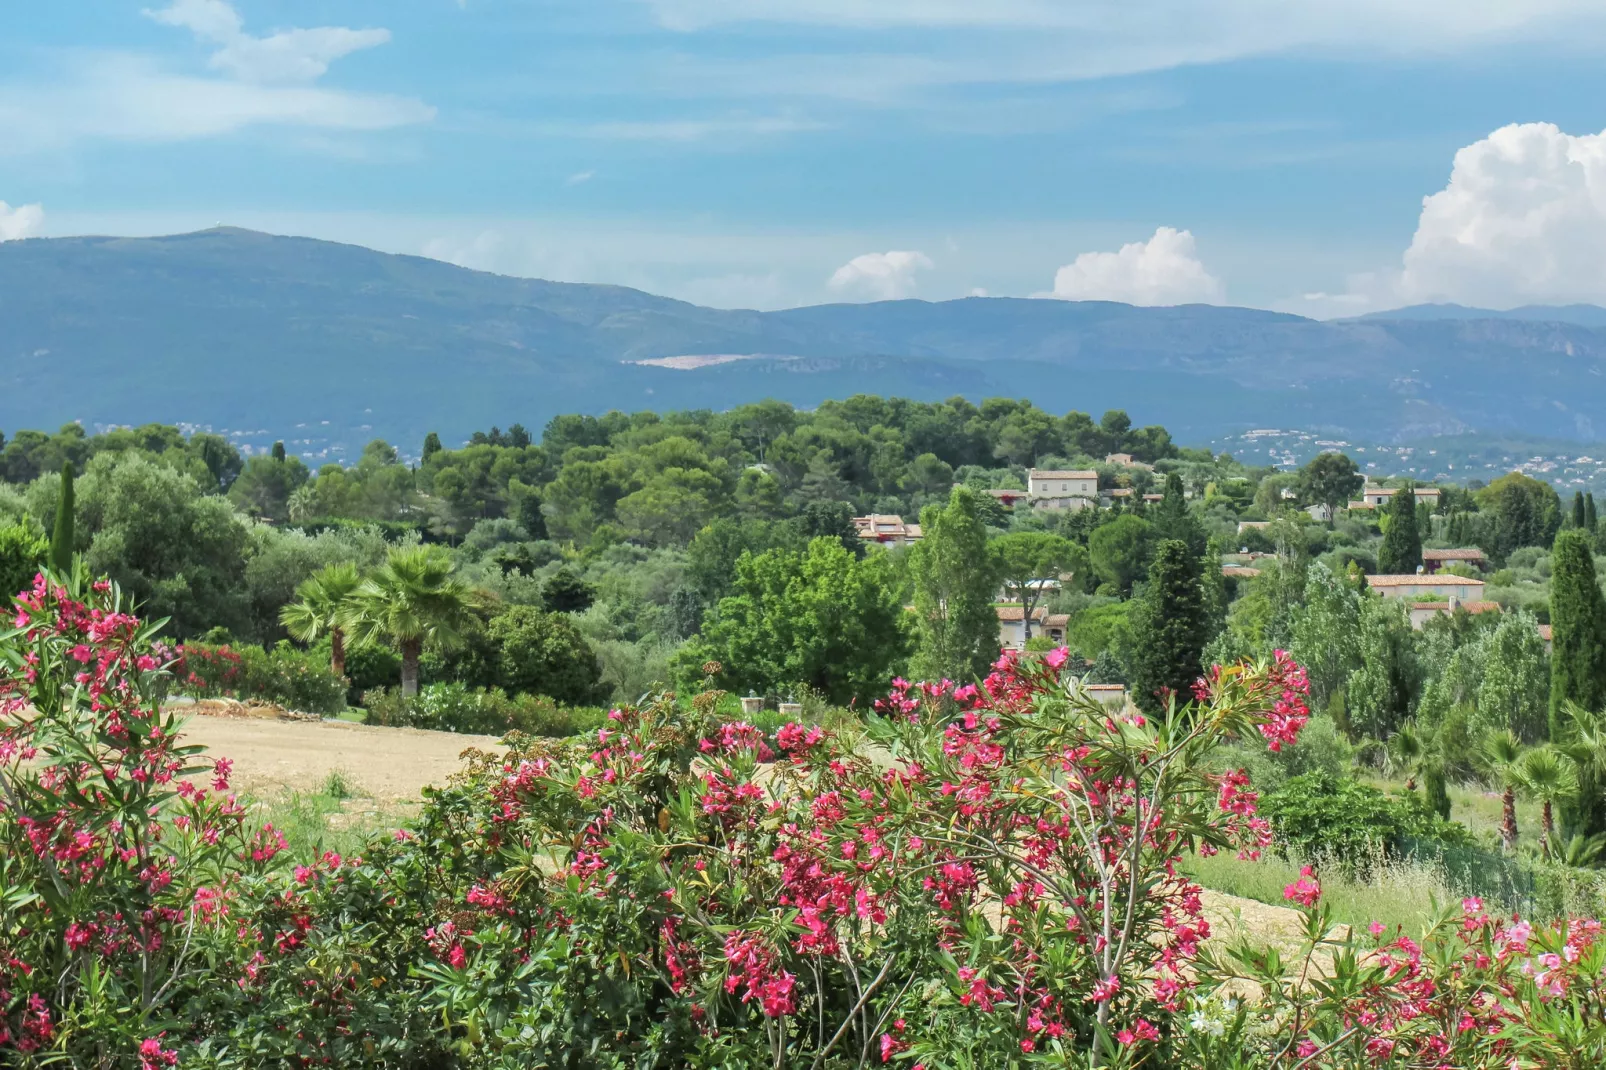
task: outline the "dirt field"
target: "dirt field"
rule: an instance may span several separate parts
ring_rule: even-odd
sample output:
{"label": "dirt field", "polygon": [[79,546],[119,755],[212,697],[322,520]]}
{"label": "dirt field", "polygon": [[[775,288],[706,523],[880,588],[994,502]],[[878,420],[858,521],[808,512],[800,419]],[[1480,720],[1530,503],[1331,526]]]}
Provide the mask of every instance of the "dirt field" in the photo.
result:
{"label": "dirt field", "polygon": [[375,800],[413,801],[423,785],[441,783],[459,767],[459,754],[467,748],[496,749],[496,737],[365,726],[339,721],[308,722],[258,718],[232,718],[198,715],[191,718],[185,732],[186,741],[206,746],[212,755],[231,758],[235,762],[233,780],[238,789],[258,794],[272,794],[283,789],[316,790],[334,770],[343,773]]}

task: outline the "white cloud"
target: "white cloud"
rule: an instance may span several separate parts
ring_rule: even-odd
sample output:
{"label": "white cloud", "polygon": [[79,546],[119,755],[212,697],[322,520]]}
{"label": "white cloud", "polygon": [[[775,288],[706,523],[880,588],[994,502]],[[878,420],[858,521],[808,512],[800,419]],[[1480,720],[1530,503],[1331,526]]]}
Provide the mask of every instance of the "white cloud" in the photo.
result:
{"label": "white cloud", "polygon": [[585,183],[595,177],[595,170],[584,170],[570,175],[565,181],[565,185],[573,186]]}
{"label": "white cloud", "polygon": [[876,300],[895,300],[912,296],[916,288],[915,272],[936,266],[923,252],[894,250],[883,253],[868,253],[855,257],[835,271],[828,282],[831,289]]}
{"label": "white cloud", "polygon": [[1167,305],[1220,302],[1224,296],[1224,285],[1207,271],[1197,256],[1194,237],[1190,231],[1161,226],[1147,242],[1127,243],[1117,252],[1092,252],[1080,254],[1074,262],[1057,270],[1051,297],[1073,300],[1105,300],[1141,305]]}
{"label": "white cloud", "polygon": [[38,204],[19,205],[15,208],[0,200],[0,242],[20,239],[30,237],[40,232],[44,218],[42,206]]}
{"label": "white cloud", "polygon": [[392,35],[385,29],[358,30],[340,27],[294,28],[258,38],[244,32],[241,16],[225,0],[176,0],[168,8],[144,13],[162,24],[186,28],[202,40],[218,46],[208,65],[245,81],[269,83],[311,83],[324,75],[333,61],[351,53],[387,43]]}
{"label": "white cloud", "polygon": [[1477,305],[1510,305],[1531,302],[1606,301],[1606,133],[1573,136],[1548,123],[1511,124],[1458,151],[1446,189],[1425,198],[1415,237],[1405,255],[1397,289],[1405,301],[1449,301]]}

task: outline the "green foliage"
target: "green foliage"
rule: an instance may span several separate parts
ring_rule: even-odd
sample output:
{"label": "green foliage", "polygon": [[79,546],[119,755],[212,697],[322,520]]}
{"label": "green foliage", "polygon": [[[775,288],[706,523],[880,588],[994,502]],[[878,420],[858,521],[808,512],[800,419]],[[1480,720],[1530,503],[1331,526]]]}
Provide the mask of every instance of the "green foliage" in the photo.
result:
{"label": "green foliage", "polygon": [[547,578],[541,589],[542,604],[549,613],[579,613],[590,607],[595,599],[595,590],[576,570],[568,566],[562,566]]}
{"label": "green foliage", "polygon": [[604,709],[562,706],[546,695],[528,693],[511,696],[499,688],[477,689],[458,683],[437,683],[423,687],[416,696],[408,698],[395,689],[381,689],[367,692],[363,697],[370,724],[392,727],[408,727],[467,734],[502,735],[515,731],[531,737],[566,737],[593,732],[607,722]]}
{"label": "green foliage", "polygon": [[46,564],[50,551],[50,543],[36,522],[25,516],[18,522],[0,527],[0,599],[8,605],[11,597],[31,586],[34,578]]}
{"label": "green foliage", "polygon": [[1291,654],[1305,667],[1310,680],[1313,706],[1325,707],[1333,694],[1343,688],[1351,673],[1361,665],[1360,639],[1363,599],[1353,585],[1336,576],[1319,561],[1308,568],[1302,603],[1293,613]]}
{"label": "green foliage", "polygon": [[63,464],[61,471],[61,488],[50,546],[50,564],[58,574],[65,575],[71,571],[76,548],[74,528],[75,510],[74,473],[71,461]]}
{"label": "green foliage", "polygon": [[1359,494],[1364,487],[1365,479],[1355,462],[1342,453],[1324,452],[1317,455],[1300,470],[1298,484],[1301,499],[1309,503],[1325,505],[1329,510],[1329,525],[1336,519],[1338,512]]}
{"label": "green foliage", "polygon": [[1438,818],[1416,796],[1392,796],[1353,780],[1336,777],[1324,769],[1296,776],[1261,798],[1260,814],[1270,820],[1276,832],[1279,853],[1322,863],[1333,864],[1353,872],[1361,871],[1402,847],[1405,837],[1418,837],[1452,843],[1470,843],[1470,835],[1464,827]]}
{"label": "green foliage", "polygon": [[1075,579],[1086,570],[1086,551],[1080,546],[1061,536],[1043,532],[1015,532],[993,539],[988,547],[993,556],[994,572],[1001,579],[1006,601],[1018,603],[1022,606],[1028,623],[1032,613],[1043,600],[1046,592],[1036,581],[1057,579],[1064,573]]}
{"label": "green foliage", "polygon": [[721,685],[740,693],[755,690],[761,693],[800,682],[821,691],[833,704],[864,706],[883,692],[890,677],[903,665],[910,651],[909,623],[893,581],[891,562],[883,552],[858,560],[835,539],[817,538],[802,552],[782,549],[744,555],[738,560],[733,594],[721,600],[711,618],[704,623],[702,640],[688,645],[676,659],[682,679],[697,680],[704,662],[719,661]]}
{"label": "green foliage", "polygon": [[395,550],[345,601],[338,621],[356,647],[382,642],[394,644],[401,655],[401,687],[404,695],[417,693],[419,657],[426,641],[448,647],[459,640],[470,621],[467,588],[452,576],[453,564],[448,553],[434,546]]}
{"label": "green foliage", "polygon": [[1122,514],[1096,528],[1089,538],[1089,554],[1091,567],[1099,578],[1113,585],[1123,597],[1130,592],[1134,582],[1147,571],[1150,546],[1153,539],[1153,526],[1147,521],[1132,514]]}
{"label": "green foliage", "polygon": [[999,626],[993,603],[996,581],[988,551],[986,530],[976,513],[977,496],[967,487],[955,486],[946,506],[928,506],[921,514],[923,539],[908,550],[909,567],[914,589],[915,622],[918,638],[913,672],[927,678],[968,682],[983,678],[999,653]]}
{"label": "green foliage", "polygon": [[1485,548],[1496,562],[1503,562],[1512,551],[1527,546],[1545,547],[1550,545],[1561,525],[1561,509],[1559,497],[1551,485],[1518,472],[1513,472],[1492,482],[1476,494],[1479,510],[1488,517]]}
{"label": "green foliage", "polygon": [[1414,713],[1422,684],[1423,672],[1417,657],[1407,609],[1403,600],[1375,598],[1366,599],[1361,615],[1358,642],[1360,664],[1351,674],[1345,689],[1346,706],[1354,730],[1378,739],[1386,739]]}
{"label": "green foliage", "polygon": [[1385,534],[1377,557],[1379,573],[1387,575],[1412,574],[1422,565],[1421,533],[1418,527],[1415,488],[1414,483],[1406,482],[1390,499],[1387,507]]}
{"label": "green foliage", "polygon": [[311,477],[311,473],[299,457],[284,457],[281,443],[275,456],[258,455],[248,458],[229,490],[229,499],[250,516],[282,521],[289,520],[289,503],[291,495],[306,484]]}
{"label": "green foliage", "polygon": [[1201,661],[1207,626],[1198,558],[1183,541],[1166,539],[1157,545],[1145,590],[1131,616],[1132,646],[1129,668],[1134,701],[1149,713],[1159,713],[1165,709],[1168,695],[1174,695],[1179,705],[1191,700],[1192,686],[1202,673]]}
{"label": "green foliage", "polygon": [[547,613],[528,606],[512,606],[491,620],[485,630],[493,647],[496,682],[510,694],[540,694],[569,705],[586,705],[606,700],[608,689],[600,684],[601,669],[595,652],[569,618],[559,613]]}
{"label": "green foliage", "polygon": [[1606,602],[1598,583],[1589,537],[1581,531],[1566,531],[1557,536],[1552,553],[1550,613],[1552,636],[1549,736],[1554,742],[1569,739],[1573,733],[1564,706],[1570,701],[1590,710],[1606,707]]}
{"label": "green foliage", "polygon": [[332,672],[326,660],[319,653],[299,651],[285,641],[266,649],[259,646],[189,642],[182,645],[174,672],[174,690],[200,698],[223,697],[264,700],[294,711],[330,716],[345,710],[348,681]]}

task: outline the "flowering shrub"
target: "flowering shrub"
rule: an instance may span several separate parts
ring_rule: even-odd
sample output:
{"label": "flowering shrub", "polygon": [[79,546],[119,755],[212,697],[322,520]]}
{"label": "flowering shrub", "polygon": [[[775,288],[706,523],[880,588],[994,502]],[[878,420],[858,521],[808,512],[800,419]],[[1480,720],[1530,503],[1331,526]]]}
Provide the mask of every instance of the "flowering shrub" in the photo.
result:
{"label": "flowering shrub", "polygon": [[162,668],[148,629],[123,610],[118,590],[108,583],[64,585],[41,577],[15,602],[14,628],[0,648],[0,988],[0,1057],[31,1059],[65,1054],[73,1066],[128,1065],[131,1052],[146,1066],[169,1066],[177,1045],[168,1041],[178,1000],[210,968],[194,936],[226,913],[240,878],[269,864],[283,843],[271,828],[249,829],[228,786],[228,760],[200,761],[200,748],[179,745],[175,718],[158,710]]}
{"label": "flowering shrub", "polygon": [[345,709],[346,681],[332,672],[326,658],[314,652],[299,651],[286,642],[267,649],[252,645],[231,646],[189,642],[181,645],[170,676],[173,690],[203,698],[259,698],[301,712],[331,715]]}
{"label": "flowering shrub", "polygon": [[1227,736],[1286,746],[1306,720],[1304,672],[1285,658],[1216,670],[1161,718],[1109,711],[1062,671],[1065,652],[1001,661],[982,686],[897,683],[867,727],[875,746],[848,751],[821,728],[787,723],[773,734],[715,717],[719,693],[616,710],[589,739],[525,741],[505,754],[477,754],[447,788],[431,792],[417,821],[361,851],[288,866],[277,832],[248,825],[227,787],[228,763],[202,764],[151,700],[161,685],[160,657],[108,584],[83,593],[42,581],[20,601],[15,632],[3,639],[0,843],[0,1061],[17,1065],[241,1067],[860,1067],[1055,1066],[1223,1068],[1597,1066],[1606,1054],[1606,949],[1592,920],[1541,928],[1492,917],[1471,899],[1418,943],[1381,929],[1352,941],[1333,934],[1317,871],[1307,868],[1285,893],[1305,918],[1305,948],[1292,959],[1246,943],[1214,948],[1197,889],[1176,868],[1185,851],[1259,853],[1272,835],[1243,772],[1209,773],[1205,757]]}

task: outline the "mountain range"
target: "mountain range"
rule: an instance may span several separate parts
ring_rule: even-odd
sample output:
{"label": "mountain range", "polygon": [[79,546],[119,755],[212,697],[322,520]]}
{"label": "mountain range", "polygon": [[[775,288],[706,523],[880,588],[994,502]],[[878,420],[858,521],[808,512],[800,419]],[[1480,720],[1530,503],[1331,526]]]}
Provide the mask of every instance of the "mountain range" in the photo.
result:
{"label": "mountain range", "polygon": [[256,446],[282,438],[310,457],[351,455],[372,437],[384,437],[410,452],[430,429],[450,443],[494,424],[538,428],[557,412],[726,407],[771,396],[805,406],[863,391],[933,400],[958,395],[1027,397],[1049,411],[1127,409],[1139,423],[1163,423],[1184,442],[1260,427],[1301,428],[1387,442],[1479,430],[1589,441],[1606,433],[1593,422],[1606,400],[1606,310],[1591,305],[1494,311],[1428,305],[1327,323],[1258,309],[1196,305],[1154,308],[1111,303],[1000,298],[823,305],[768,312],[711,309],[622,287],[513,278],[344,244],[221,228],[159,238],[78,237],[0,242],[0,428],[53,427],[75,418],[90,426],[158,421],[213,427]]}

